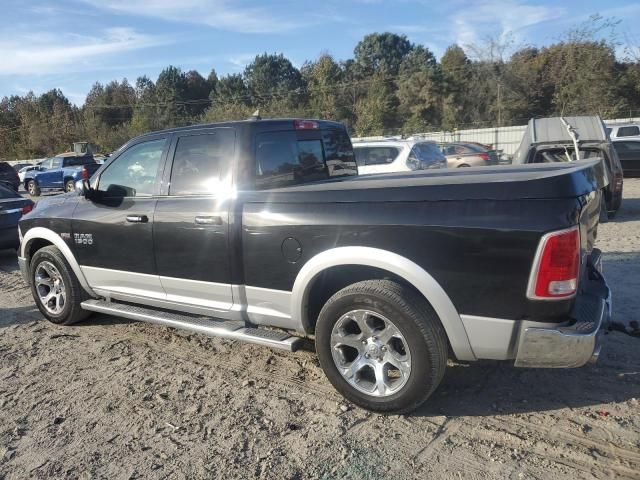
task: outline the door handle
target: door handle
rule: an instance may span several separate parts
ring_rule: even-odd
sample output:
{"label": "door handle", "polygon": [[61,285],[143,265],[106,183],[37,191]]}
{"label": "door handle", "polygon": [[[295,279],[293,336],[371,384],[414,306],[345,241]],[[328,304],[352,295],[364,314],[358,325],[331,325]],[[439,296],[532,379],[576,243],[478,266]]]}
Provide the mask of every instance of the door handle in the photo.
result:
{"label": "door handle", "polygon": [[195,223],[199,225],[222,225],[222,218],[219,216],[196,216],[195,219]]}
{"label": "door handle", "polygon": [[127,222],[136,223],[147,223],[148,219],[147,215],[128,215],[126,218]]}

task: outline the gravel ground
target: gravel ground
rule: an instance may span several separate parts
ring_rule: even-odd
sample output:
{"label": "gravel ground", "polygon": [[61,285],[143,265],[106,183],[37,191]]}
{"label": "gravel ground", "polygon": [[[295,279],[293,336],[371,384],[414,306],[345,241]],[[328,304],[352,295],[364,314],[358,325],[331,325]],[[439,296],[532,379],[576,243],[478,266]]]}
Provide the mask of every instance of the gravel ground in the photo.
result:
{"label": "gravel ground", "polygon": [[[426,478],[513,479],[640,478],[640,353],[638,340],[618,333],[607,335],[599,363],[574,370],[523,370],[504,363],[450,364],[444,381],[429,403],[409,416],[377,416],[345,403],[324,377],[312,352],[282,353],[258,347],[98,315],[75,327],[58,327],[42,320],[18,271],[13,251],[0,253],[0,479],[47,478],[316,478],[385,479]],[[619,318],[640,320],[640,182],[640,178],[625,183],[625,202],[616,220],[600,226],[598,245],[605,253],[605,272],[614,292],[614,314]]]}

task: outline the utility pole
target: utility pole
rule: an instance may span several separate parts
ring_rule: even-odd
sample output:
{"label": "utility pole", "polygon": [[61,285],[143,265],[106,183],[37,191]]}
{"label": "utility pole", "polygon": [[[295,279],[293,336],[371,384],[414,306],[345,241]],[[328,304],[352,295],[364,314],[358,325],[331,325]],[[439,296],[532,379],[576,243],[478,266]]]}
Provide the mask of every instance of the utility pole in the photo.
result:
{"label": "utility pole", "polygon": [[502,127],[502,107],[501,88],[502,86],[499,80],[497,83],[497,117],[498,115],[497,121],[498,127]]}

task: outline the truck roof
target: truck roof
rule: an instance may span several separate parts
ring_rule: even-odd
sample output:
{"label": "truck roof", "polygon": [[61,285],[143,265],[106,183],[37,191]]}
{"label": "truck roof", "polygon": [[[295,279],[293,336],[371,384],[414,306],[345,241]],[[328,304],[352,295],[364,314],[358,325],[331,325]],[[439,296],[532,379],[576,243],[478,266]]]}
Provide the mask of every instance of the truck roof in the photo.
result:
{"label": "truck roof", "polygon": [[254,128],[261,131],[270,131],[286,129],[294,129],[293,122],[300,120],[317,122],[321,128],[345,128],[343,124],[339,122],[328,120],[301,118],[279,118],[275,119],[253,119],[197,124],[187,126],[170,128],[146,133],[135,138],[140,138],[149,135],[155,135],[165,133],[170,133],[186,131],[193,129],[228,127],[236,127],[240,126],[244,128]]}

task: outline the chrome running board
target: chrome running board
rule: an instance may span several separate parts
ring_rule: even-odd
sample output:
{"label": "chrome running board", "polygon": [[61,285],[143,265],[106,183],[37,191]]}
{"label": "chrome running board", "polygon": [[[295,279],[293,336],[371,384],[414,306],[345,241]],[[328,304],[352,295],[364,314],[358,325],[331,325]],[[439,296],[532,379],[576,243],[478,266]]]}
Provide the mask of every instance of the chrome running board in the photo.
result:
{"label": "chrome running board", "polygon": [[81,307],[85,310],[171,327],[217,337],[247,342],[289,351],[296,351],[302,345],[302,338],[289,335],[285,332],[250,327],[246,327],[243,322],[233,321],[224,321],[211,318],[151,309],[117,302],[91,299],[81,303]]}

